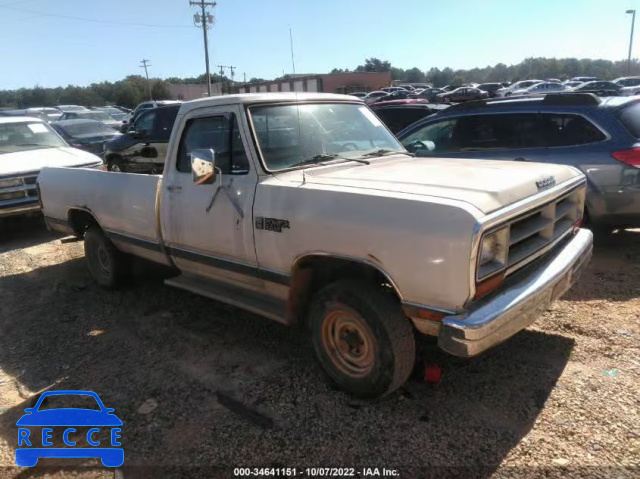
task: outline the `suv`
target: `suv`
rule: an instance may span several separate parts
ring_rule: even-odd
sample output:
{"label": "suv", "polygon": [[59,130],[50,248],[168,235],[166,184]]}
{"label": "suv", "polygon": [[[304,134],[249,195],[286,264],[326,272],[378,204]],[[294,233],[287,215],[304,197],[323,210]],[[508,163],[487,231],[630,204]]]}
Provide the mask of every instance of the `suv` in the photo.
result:
{"label": "suv", "polygon": [[176,104],[170,106],[148,109],[141,113],[126,133],[106,143],[104,156],[108,171],[119,172],[162,173],[169,138],[179,109],[181,105]]}
{"label": "suv", "polygon": [[450,105],[444,104],[431,103],[425,100],[411,99],[402,100],[384,101],[373,103],[370,107],[389,129],[392,133],[396,134],[413,123],[435,113],[447,108]]}
{"label": "suv", "polygon": [[592,226],[605,228],[640,226],[640,100],[627,97],[610,97],[601,99],[591,94],[561,93],[518,99],[496,99],[456,105],[411,125],[397,135],[404,146],[415,155],[454,158],[493,159],[565,164],[579,168],[588,178],[587,214]]}

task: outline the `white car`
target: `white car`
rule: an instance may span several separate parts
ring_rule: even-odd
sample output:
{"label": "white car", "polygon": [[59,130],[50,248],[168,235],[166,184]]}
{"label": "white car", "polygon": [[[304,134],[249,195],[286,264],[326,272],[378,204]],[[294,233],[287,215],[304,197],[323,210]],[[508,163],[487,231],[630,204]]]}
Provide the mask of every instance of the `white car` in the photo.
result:
{"label": "white car", "polygon": [[527,88],[522,89],[518,89],[512,92],[511,96],[533,95],[537,94],[552,93],[566,91],[570,89],[566,86],[556,82],[542,82],[533,85]]}
{"label": "white car", "polygon": [[28,117],[0,117],[0,217],[31,213],[40,209],[36,184],[36,179],[41,168],[54,166],[100,168],[103,164],[102,160],[94,155],[71,147],[45,122],[40,119]]}
{"label": "white car", "polygon": [[83,239],[88,269],[98,284],[113,289],[123,277],[131,254],[174,267],[180,274],[168,280],[167,284],[237,306],[285,324],[303,324],[310,333],[310,344],[327,374],[344,389],[358,396],[383,396],[402,386],[413,370],[416,351],[415,334],[435,335],[442,350],[463,357],[474,356],[504,341],[532,323],[547,306],[571,287],[592,254],[592,233],[579,227],[584,209],[586,179],[576,168],[557,164],[412,157],[363,102],[347,95],[297,93],[267,93],[211,97],[182,104],[176,119],[166,155],[163,176],[57,168],[44,168],[38,182],[42,192],[45,219],[50,227]]}
{"label": "white car", "polygon": [[514,83],[508,87],[496,90],[496,97],[503,97],[510,96],[514,91],[524,89],[532,86],[538,83],[542,83],[542,80],[523,80]]}
{"label": "white car", "polygon": [[382,97],[388,96],[390,92],[384,91],[375,91],[368,93],[363,99],[365,103],[370,104],[374,103],[377,100]]}

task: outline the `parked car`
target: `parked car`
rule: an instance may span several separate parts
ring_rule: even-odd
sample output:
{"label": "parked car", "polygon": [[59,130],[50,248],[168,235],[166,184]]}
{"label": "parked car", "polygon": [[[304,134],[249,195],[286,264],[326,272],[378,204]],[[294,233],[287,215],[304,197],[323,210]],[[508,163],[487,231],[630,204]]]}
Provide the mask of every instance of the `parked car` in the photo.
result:
{"label": "parked car", "polygon": [[388,101],[408,99],[412,99],[417,98],[417,95],[411,91],[405,90],[397,90],[392,92],[385,96],[378,97],[372,104],[375,104],[382,101]]}
{"label": "parked car", "polygon": [[427,88],[418,93],[416,98],[420,99],[429,100],[427,101],[433,102],[438,94],[446,92],[442,89],[436,88]]}
{"label": "parked car", "polygon": [[585,82],[575,81],[571,81],[569,80],[562,83],[565,87],[569,88],[573,88],[583,84]]}
{"label": "parked car", "polygon": [[99,111],[85,110],[87,111],[77,111],[67,112],[63,113],[59,119],[59,121],[78,119],[89,119],[103,122],[104,124],[113,129],[119,131],[122,126],[122,122],[115,119],[105,112]]}
{"label": "parked car", "polygon": [[369,104],[373,103],[379,98],[388,96],[389,93],[385,91],[375,91],[368,93],[364,98],[365,103]]}
{"label": "parked car", "polygon": [[541,82],[528,87],[529,88],[520,89],[513,91],[510,96],[515,96],[530,95],[552,93],[556,92],[560,92],[568,90],[566,86],[556,82]]}
{"label": "parked car", "polygon": [[173,125],[181,105],[177,104],[168,106],[148,109],[141,113],[130,129],[124,134],[105,143],[104,157],[109,171],[118,172],[161,173],[167,151],[167,146]]}
{"label": "parked car", "polygon": [[[415,367],[415,332],[435,336],[441,349],[462,357],[474,356],[500,343],[531,324],[544,309],[571,286],[589,260],[592,249],[592,232],[579,229],[585,194],[585,178],[577,169],[561,165],[424,159],[412,157],[361,101],[347,95],[292,93],[217,96],[183,104],[172,133],[163,176],[114,174],[47,167],[38,178],[48,227],[84,239],[85,256],[91,275],[101,287],[115,288],[123,278],[129,254],[172,266],[180,273],[165,283],[246,309],[282,323],[304,325],[317,358],[329,377],[345,391],[364,397],[384,396],[402,386]],[[531,218],[545,219],[543,231]]]}
{"label": "parked car", "polygon": [[102,160],[94,155],[72,148],[43,120],[31,117],[3,116],[0,120],[0,217],[27,214],[39,211],[40,207],[36,185],[36,179],[41,169],[46,166],[85,167],[83,168],[102,168],[103,164]]}
{"label": "parked car", "polygon": [[389,93],[397,91],[406,91],[406,89],[402,87],[390,86],[391,87],[386,87],[379,89],[388,93]]}
{"label": "parked car", "polygon": [[85,107],[77,105],[56,105],[56,107],[54,107],[64,113],[65,112],[69,112],[84,111],[89,109]]}
{"label": "parked car", "polygon": [[411,124],[425,117],[438,112],[450,106],[446,104],[431,103],[425,100],[413,99],[407,99],[405,100],[398,100],[377,102],[369,106],[389,129],[392,133],[396,134]]}
{"label": "parked car", "polygon": [[481,90],[486,91],[489,95],[489,97],[495,97],[496,95],[497,90],[503,88],[502,84],[498,83],[481,83],[477,88]]}
{"label": "parked car", "polygon": [[111,140],[120,135],[117,131],[100,121],[89,119],[74,119],[72,120],[63,120],[50,123],[52,128],[72,147],[81,149],[102,157],[104,152],[104,146],[107,141]]}
{"label": "parked car", "polygon": [[623,77],[612,80],[612,82],[617,84],[622,87],[639,87],[640,85],[640,77]]}
{"label": "parked car", "polygon": [[48,107],[33,107],[25,109],[25,114],[28,116],[37,116],[42,119],[46,121],[54,121],[60,118],[63,112],[56,108]]}
{"label": "parked car", "polygon": [[178,105],[183,102],[176,100],[153,100],[151,101],[146,101],[139,104],[133,111],[129,113],[129,116],[123,120],[123,127],[120,131],[124,133],[129,127],[129,125],[135,122],[140,114],[146,110],[159,107],[173,105]]}
{"label": "parked car", "polygon": [[496,90],[496,97],[505,97],[510,96],[515,91],[528,88],[536,84],[541,82],[541,80],[532,80],[524,80],[513,83],[508,87],[501,89]]}
{"label": "parked car", "polygon": [[[454,106],[407,128],[397,135],[406,148],[420,156],[501,160],[564,164],[578,168],[586,175],[589,186],[586,203],[587,218],[595,228],[640,226],[640,149],[636,148],[640,140],[640,99],[624,97],[600,98],[590,94],[562,93],[517,100],[496,100]],[[433,148],[427,149],[417,142],[433,142]]]}
{"label": "parked car", "polygon": [[622,95],[622,87],[615,83],[607,81],[592,81],[590,82],[586,82],[576,87],[574,87],[572,91],[576,92],[587,93],[591,93],[595,94],[599,96],[618,96]]}
{"label": "parked car", "polygon": [[450,91],[443,93],[437,95],[435,101],[440,102],[460,102],[476,100],[490,97],[489,94],[485,91],[476,88],[466,87],[460,87],[460,88]]}
{"label": "parked car", "polygon": [[441,88],[446,92],[452,91],[456,89],[461,88],[461,85],[447,85]]}
{"label": "parked car", "polygon": [[559,79],[555,78],[549,78],[544,80],[546,81],[544,82],[552,82],[557,83],[561,83],[563,82]]}
{"label": "parked car", "polygon": [[597,77],[587,76],[577,76],[579,77],[574,77],[569,80],[572,81],[579,81],[583,83],[587,82],[596,81],[599,79]]}

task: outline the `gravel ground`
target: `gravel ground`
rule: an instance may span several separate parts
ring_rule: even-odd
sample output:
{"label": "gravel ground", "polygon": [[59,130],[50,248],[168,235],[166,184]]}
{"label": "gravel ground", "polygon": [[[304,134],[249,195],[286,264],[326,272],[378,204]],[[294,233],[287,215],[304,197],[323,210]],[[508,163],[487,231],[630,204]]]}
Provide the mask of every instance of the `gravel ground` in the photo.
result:
{"label": "gravel ground", "polygon": [[140,266],[132,284],[118,292],[103,291],[91,282],[83,261],[82,243],[61,244],[37,219],[0,225],[0,477],[114,477],[114,472],[98,467],[97,460],[83,463],[42,460],[33,470],[13,467],[17,435],[15,422],[46,388],[93,390],[123,421],[125,464],[115,477],[233,477],[233,467],[355,467],[358,478],[366,467],[396,469],[401,477],[640,477],[640,232],[621,232],[598,240],[593,261],[577,286],[531,327],[489,353],[469,361],[454,360],[428,348],[423,353],[424,362],[441,364],[444,378],[435,386],[414,378],[400,391],[380,401],[362,402],[332,388],[324,379],[303,333],[210,300],[164,286],[158,271]]}

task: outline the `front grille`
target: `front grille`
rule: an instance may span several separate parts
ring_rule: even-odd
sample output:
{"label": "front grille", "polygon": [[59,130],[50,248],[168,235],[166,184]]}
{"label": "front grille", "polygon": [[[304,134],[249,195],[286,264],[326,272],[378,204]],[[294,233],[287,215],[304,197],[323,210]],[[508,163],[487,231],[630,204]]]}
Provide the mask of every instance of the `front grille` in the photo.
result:
{"label": "front grille", "polygon": [[9,179],[14,180],[21,180],[19,186],[18,184],[8,187],[0,188],[0,207],[10,207],[15,204],[24,202],[27,198],[36,199],[38,196],[36,184],[37,179],[37,175],[28,176],[15,178],[15,177]]}
{"label": "front grille", "polygon": [[[539,255],[541,251],[552,244],[571,231],[573,226],[583,215],[583,208],[586,191],[586,187],[580,187],[526,213],[506,222],[497,229],[502,229],[506,225],[509,229],[508,239],[509,238],[506,263],[506,275],[511,273],[532,261]],[[479,272],[480,279],[485,276],[481,268]]]}
{"label": "front grille", "polygon": [[0,201],[5,200],[17,199],[24,198],[25,196],[25,192],[24,190],[9,192],[3,193],[0,189]]}

